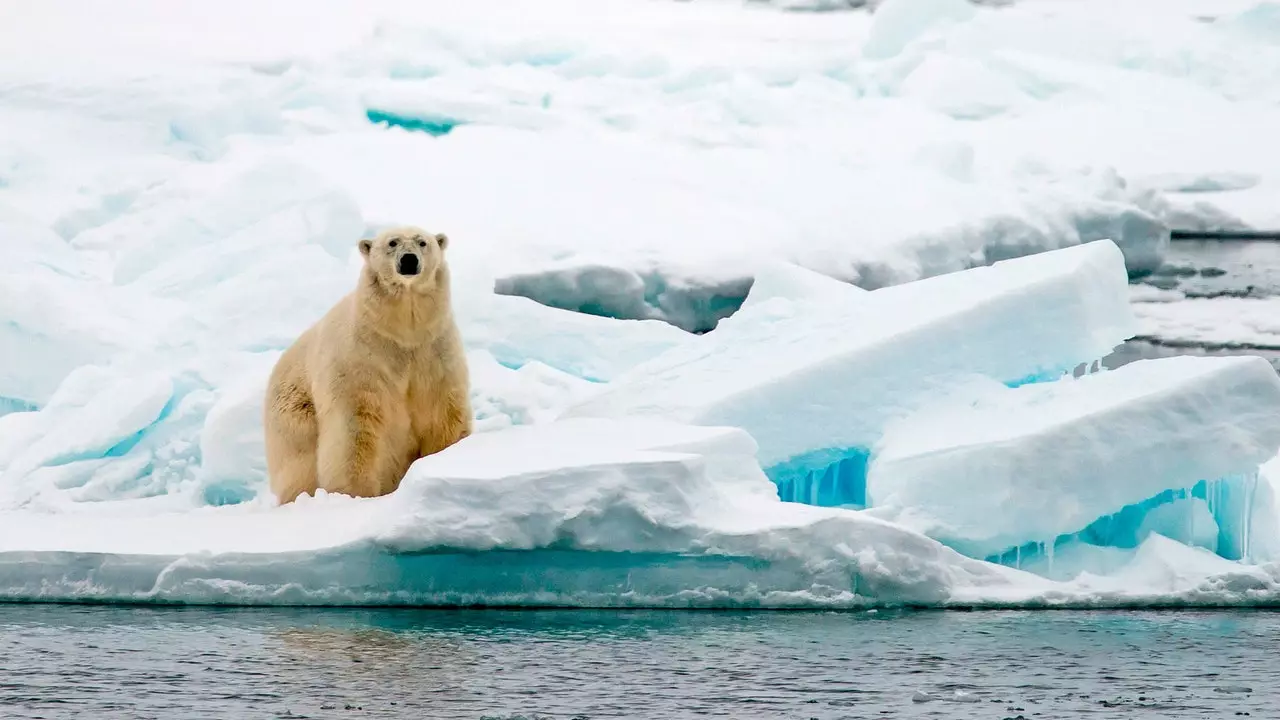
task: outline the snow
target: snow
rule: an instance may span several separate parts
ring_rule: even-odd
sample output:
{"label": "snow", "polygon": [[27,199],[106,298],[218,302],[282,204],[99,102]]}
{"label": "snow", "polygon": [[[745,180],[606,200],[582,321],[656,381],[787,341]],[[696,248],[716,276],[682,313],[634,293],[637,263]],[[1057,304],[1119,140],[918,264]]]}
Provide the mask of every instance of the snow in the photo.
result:
{"label": "snow", "polygon": [[745,310],[777,298],[787,301],[803,300],[821,304],[825,303],[838,304],[856,302],[857,297],[866,293],[862,289],[785,261],[766,263],[756,271],[751,287],[740,309]]}
{"label": "snow", "polygon": [[[1134,333],[1121,254],[1113,242],[1101,241],[861,294],[849,289],[846,302],[800,303],[765,302],[742,310],[716,331],[644,363],[567,412],[569,416],[659,415],[692,423],[743,427],[760,443],[760,462],[767,467],[796,462],[820,472],[834,460],[823,451],[866,452],[878,439],[887,422],[926,402],[939,390],[977,374],[1010,384],[1057,376],[1100,358]],[[860,479],[853,478],[848,494],[859,495]],[[809,461],[806,454],[821,453],[821,460]]]}
{"label": "snow", "polygon": [[1134,304],[1134,311],[1139,320],[1142,336],[1157,339],[1164,344],[1193,346],[1211,348],[1241,348],[1280,349],[1280,298],[1235,298],[1229,297],[1184,299],[1176,296],[1162,301]]}
{"label": "snow", "polygon": [[[753,457],[754,442],[744,431],[644,419],[576,419],[483,434],[415,464],[399,492],[373,500],[321,495],[279,509],[259,501],[231,507],[174,510],[135,502],[109,511],[90,505],[56,513],[5,511],[0,526],[0,597],[10,600],[317,605],[323,604],[847,608],[890,605],[1035,606],[1046,604],[1127,605],[1213,602],[1257,603],[1275,595],[1277,584],[1272,569],[1243,567],[1154,534],[1117,564],[1120,573],[1058,581],[963,556],[927,537],[863,513],[777,501]],[[84,548],[84,537],[95,538],[93,550]]]}
{"label": "snow", "polygon": [[[872,11],[808,13],[828,0],[771,3],[542,0],[533,15],[505,0],[466,3],[338,0],[323,6],[232,1],[206,7],[143,1],[1,3],[0,84],[0,558],[0,599],[156,602],[804,607],[1269,604],[1280,598],[1280,522],[1273,394],[1258,361],[1158,361],[1067,380],[1133,335],[1268,347],[1265,301],[1213,305],[1126,286],[1126,276],[1159,268],[1173,227],[1263,227],[1276,221],[1277,145],[1257,142],[1280,124],[1276,3],[1245,0],[1022,2],[999,8],[953,0],[884,0]],[[260,424],[265,377],[281,351],[354,284],[359,237],[401,222],[449,233],[457,315],[467,347],[477,434],[414,466],[398,493],[368,501],[327,495],[276,508],[267,496]],[[924,446],[958,436],[970,432],[961,466],[932,466]],[[966,525],[993,484],[1025,504]],[[1077,429],[1078,461],[1034,450]],[[1081,480],[1077,469],[1101,458],[1124,458]],[[962,471],[1032,465],[1056,474]]]}
{"label": "snow", "polygon": [[968,21],[977,13],[974,6],[963,0],[890,0],[880,5],[872,18],[871,26],[862,49],[863,57],[880,60],[893,58],[899,55],[915,41],[950,24]]}
{"label": "snow", "polygon": [[[667,319],[686,329],[707,330],[742,300],[758,259],[786,259],[870,289],[1109,235],[1122,246],[1133,270],[1155,267],[1167,239],[1169,177],[1182,177],[1181,189],[1244,177],[1274,189],[1275,156],[1253,141],[1276,123],[1272,79],[1280,51],[1233,7],[1174,4],[1153,19],[1144,4],[1087,2],[1071,8],[1036,1],[999,9],[973,8],[960,0],[900,0],[873,13],[795,14],[714,2],[658,7],[647,3],[552,0],[531,20],[493,0],[459,8],[440,3],[333,3],[325,13],[263,13],[245,1],[222,6],[197,39],[186,38],[187,13],[135,0],[110,13],[84,12],[66,1],[16,7],[26,22],[5,38],[7,93],[0,173],[11,201],[69,238],[113,221],[191,176],[239,155],[275,152],[310,167],[346,191],[366,216],[378,222],[422,219],[449,229],[491,260],[501,288],[555,305],[628,317]],[[87,52],[114,59],[87,70],[71,59]],[[1226,16],[1212,24],[1195,19],[1209,11]],[[399,126],[378,132],[370,119]]]}
{"label": "snow", "polygon": [[[871,596],[899,602],[936,602],[950,583],[1009,582],[1010,571],[962,556],[908,530],[875,520],[808,506],[778,504],[772,486],[753,459],[754,441],[741,429],[689,427],[665,421],[583,419],[478,435],[415,464],[398,493],[373,500],[322,496],[277,509],[257,502],[230,508],[150,512],[100,512],[90,507],[54,514],[8,511],[0,522],[0,598],[159,602],[465,604],[474,602],[531,605],[807,606],[857,607]],[[90,553],[79,540],[88,535],[99,539]]]}
{"label": "snow", "polygon": [[[918,530],[976,557],[997,556],[1028,543],[1053,543],[1060,537],[1083,532],[1095,521],[1170,492],[1189,492],[1201,482],[1252,474],[1280,448],[1280,379],[1267,361],[1258,357],[1215,358],[1175,357],[1131,363],[1116,370],[1009,389],[999,385],[950,402],[940,402],[889,427],[868,470],[868,494],[878,516]],[[1246,535],[1253,507],[1243,507],[1236,516],[1221,504],[1208,506],[1211,522],[1227,536]],[[1169,534],[1182,532],[1147,513],[1144,522]],[[1227,490],[1252,494],[1251,479],[1228,482]],[[1190,505],[1187,532],[1198,534],[1196,506]],[[1242,547],[1220,548],[1215,541],[1210,549],[1228,555],[1242,552]]]}

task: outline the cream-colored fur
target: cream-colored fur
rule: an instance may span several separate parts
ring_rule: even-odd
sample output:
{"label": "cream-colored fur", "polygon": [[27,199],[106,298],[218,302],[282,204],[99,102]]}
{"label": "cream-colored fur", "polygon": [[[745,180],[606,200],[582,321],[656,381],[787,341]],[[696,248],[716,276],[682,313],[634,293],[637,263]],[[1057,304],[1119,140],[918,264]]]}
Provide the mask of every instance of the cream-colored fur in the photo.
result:
{"label": "cream-colored fur", "polygon": [[[443,450],[472,432],[468,371],[462,341],[451,310],[449,271],[444,255],[449,238],[413,227],[399,227],[358,243],[365,262],[358,286],[286,349],[274,368],[268,385],[264,414],[267,466],[271,490],[282,504],[318,489],[359,497],[381,496],[396,490],[413,460]],[[416,256],[420,272],[404,275],[403,257]]]}

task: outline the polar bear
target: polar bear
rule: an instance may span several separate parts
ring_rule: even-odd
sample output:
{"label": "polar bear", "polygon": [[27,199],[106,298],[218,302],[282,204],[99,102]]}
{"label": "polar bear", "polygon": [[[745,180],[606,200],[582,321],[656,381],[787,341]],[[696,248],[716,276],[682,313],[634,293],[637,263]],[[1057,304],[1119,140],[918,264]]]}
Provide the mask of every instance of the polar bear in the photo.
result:
{"label": "polar bear", "polygon": [[373,497],[393,492],[414,460],[439,451],[470,435],[473,423],[469,397],[469,375],[461,337],[452,313],[449,269],[445,259],[448,237],[408,226],[389,229],[357,243],[364,262],[358,285],[282,354],[271,372],[264,407],[265,444],[270,488],[282,505],[318,488],[355,497]]}

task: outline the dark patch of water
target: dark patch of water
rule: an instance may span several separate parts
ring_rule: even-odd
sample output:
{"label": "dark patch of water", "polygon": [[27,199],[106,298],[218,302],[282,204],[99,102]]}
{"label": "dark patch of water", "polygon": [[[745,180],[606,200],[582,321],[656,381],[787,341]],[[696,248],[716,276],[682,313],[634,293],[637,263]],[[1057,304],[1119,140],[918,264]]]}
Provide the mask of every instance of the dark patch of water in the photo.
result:
{"label": "dark patch of water", "polygon": [[1163,267],[1140,281],[1164,289],[1177,289],[1192,297],[1268,297],[1280,294],[1280,242],[1241,240],[1183,240],[1171,244]]}
{"label": "dark patch of water", "polygon": [[1006,612],[752,613],[718,612],[235,610],[28,605],[0,607],[0,703],[5,718],[363,718],[821,718],[1125,718],[1267,717],[1280,699],[1280,614],[1261,611],[1211,612]]}

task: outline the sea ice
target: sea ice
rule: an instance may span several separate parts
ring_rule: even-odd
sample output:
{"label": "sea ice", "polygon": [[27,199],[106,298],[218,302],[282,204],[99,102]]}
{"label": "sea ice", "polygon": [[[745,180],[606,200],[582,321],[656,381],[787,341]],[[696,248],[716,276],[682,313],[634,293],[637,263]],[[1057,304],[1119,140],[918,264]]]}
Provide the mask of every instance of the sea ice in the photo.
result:
{"label": "sea ice", "polygon": [[166,318],[173,308],[162,301],[151,303],[147,294],[113,286],[98,274],[92,264],[52,230],[0,203],[0,252],[5,255],[0,267],[0,349],[0,416],[10,410],[43,406],[69,371],[84,364],[102,361],[122,351],[129,337],[142,344],[147,340],[135,330]]}
{"label": "sea ice", "polygon": [[768,302],[742,311],[713,332],[643,364],[568,411],[565,416],[659,416],[697,424],[744,427],[760,443],[760,461],[783,485],[784,497],[826,505],[863,503],[865,458],[888,422],[927,402],[931,394],[977,374],[1011,384],[1056,377],[1104,356],[1134,332],[1123,262],[1114,243],[1101,241],[861,294],[849,290],[849,302],[799,305],[790,310]]}
{"label": "sea ice", "polygon": [[73,600],[273,604],[479,604],[701,607],[855,607],[884,603],[943,603],[955,585],[1009,585],[1018,573],[964,557],[912,531],[845,511],[781,503],[753,458],[755,444],[745,432],[731,428],[693,427],[652,419],[579,419],[479,434],[413,465],[399,492],[379,498],[309,497],[277,509],[264,502],[182,511],[124,503],[112,510],[83,505],[60,513],[0,512],[0,597],[10,600]]}
{"label": "sea ice", "polygon": [[[1275,221],[1280,145],[1256,142],[1280,124],[1274,2],[1013,3],[998,10],[953,0],[890,0],[875,12],[796,13],[734,3],[637,3],[631,0],[543,0],[531,15],[506,0],[290,2],[270,14],[250,0],[227,1],[194,22],[189,7],[146,0],[100,7],[52,0],[21,5],[22,22],[0,25],[0,597],[12,599],[259,603],[388,603],[796,607],[1261,604],[1280,602],[1280,472],[1255,462],[1274,446],[1259,366],[1241,365],[1240,383],[1259,382],[1255,397],[1208,398],[1175,377],[1164,399],[1193,403],[1207,431],[1172,430],[1204,463],[1198,483],[1168,457],[1141,456],[1168,477],[1143,472],[1046,514],[1052,528],[1012,509],[990,523],[1014,542],[1070,533],[1047,554],[1013,549],[1025,571],[967,556],[908,527],[840,506],[864,505],[866,464],[888,427],[911,427],[963,397],[1010,403],[1009,416],[1033,418],[1015,429],[998,417],[970,428],[977,437],[1046,426],[1022,401],[1117,381],[1053,381],[1152,324],[1197,342],[1257,341],[1271,332],[1252,304],[1240,323],[1209,327],[1195,305],[1139,308],[1140,327],[1126,305],[1125,276],[1160,266],[1171,228],[1260,227]],[[260,421],[264,377],[281,350],[353,285],[356,239],[379,226],[409,222],[450,233],[457,308],[472,371],[477,435],[415,466],[400,492],[370,501],[324,496],[277,508],[265,494]],[[1064,485],[1044,489],[1032,473],[1006,488],[1032,505],[1093,487],[1059,466]],[[1156,413],[1097,441],[1097,455],[1143,462],[1124,442]],[[1136,413],[1106,404],[1092,420]],[[1202,385],[1246,389],[1208,372]],[[1259,420],[1226,419],[1234,407]]]}
{"label": "sea ice", "polygon": [[[193,200],[184,208],[163,207],[154,225],[114,223],[81,233],[75,240],[80,246],[108,244],[116,248],[114,282],[138,285],[160,295],[216,284],[262,260],[282,263],[302,246],[315,245],[342,261],[353,252],[354,241],[365,231],[360,209],[346,193],[305,168],[277,159],[256,164],[218,183],[209,194]],[[110,234],[112,239],[100,238],[100,234]]]}
{"label": "sea ice", "polygon": [[1140,322],[1140,335],[1174,347],[1280,349],[1280,299],[1274,297],[1260,298],[1184,298],[1172,296],[1161,302],[1143,302],[1134,304],[1134,312]]}
{"label": "sea ice", "polygon": [[976,13],[974,6],[966,0],[887,0],[879,5],[873,17],[871,27],[863,49],[863,56],[874,59],[885,59],[897,56],[911,43],[920,40],[930,32],[951,23],[969,21]]}
{"label": "sea ice", "polygon": [[[1084,533],[1133,547],[1151,529],[1203,541],[1203,527],[1214,526],[1214,542],[1207,548],[1232,559],[1247,556],[1253,512],[1276,513],[1279,509],[1253,507],[1257,468],[1280,449],[1280,379],[1267,361],[1257,357],[1215,358],[1178,357],[1136,362],[1111,371],[1012,388],[995,385],[986,392],[949,403],[940,402],[889,425],[870,462],[866,489],[875,515],[918,530],[974,557],[994,557],[1029,543],[1054,543],[1065,536]],[[1197,487],[1210,517],[1196,514],[1201,505],[1189,504],[1185,523],[1169,525],[1174,508],[1152,511],[1181,497],[1190,498]],[[1125,512],[1105,527],[1098,521]]]}
{"label": "sea ice", "polygon": [[847,608],[881,606],[980,607],[1224,603],[1266,603],[1280,596],[1280,572],[1272,567],[1246,567],[1152,534],[1135,550],[1115,556],[1109,573],[1056,581],[964,556],[925,536],[862,512],[781,502],[754,459],[755,442],[740,429],[683,425],[663,420],[583,418],[481,433],[414,464],[398,493],[363,500],[322,494],[278,508],[267,498],[225,507],[185,508],[164,498],[78,505],[55,512],[0,511],[0,598],[10,601],[72,601],[282,605],[354,605]]}
{"label": "sea ice", "polygon": [[780,297],[790,302],[799,300],[821,304],[847,304],[866,294],[865,290],[814,271],[788,262],[774,262],[765,264],[756,271],[751,287],[740,309],[747,310],[760,303]]}
{"label": "sea ice", "polygon": [[519,367],[531,362],[537,362],[591,381],[610,381],[627,370],[689,340],[689,334],[667,323],[657,320],[615,320],[545,306],[526,298],[491,294],[481,285],[481,291],[456,304],[458,321],[469,329],[465,339],[467,347],[486,350],[499,362],[510,367]]}

